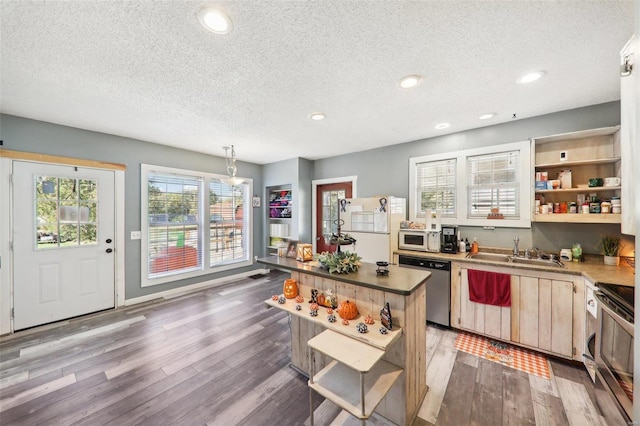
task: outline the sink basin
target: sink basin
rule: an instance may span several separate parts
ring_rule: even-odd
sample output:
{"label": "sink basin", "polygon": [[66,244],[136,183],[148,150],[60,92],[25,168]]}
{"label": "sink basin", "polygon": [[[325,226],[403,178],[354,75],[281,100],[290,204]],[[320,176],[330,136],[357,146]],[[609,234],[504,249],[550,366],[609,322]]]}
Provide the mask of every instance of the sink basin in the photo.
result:
{"label": "sink basin", "polygon": [[511,257],[511,263],[518,264],[522,264],[542,266],[562,268],[566,267],[562,263],[555,261],[551,260],[539,259],[532,259],[517,257]]}
{"label": "sink basin", "polygon": [[505,262],[505,263],[510,261],[510,257],[507,255],[495,253],[470,253],[467,257],[471,259],[482,260],[494,261],[499,262]]}

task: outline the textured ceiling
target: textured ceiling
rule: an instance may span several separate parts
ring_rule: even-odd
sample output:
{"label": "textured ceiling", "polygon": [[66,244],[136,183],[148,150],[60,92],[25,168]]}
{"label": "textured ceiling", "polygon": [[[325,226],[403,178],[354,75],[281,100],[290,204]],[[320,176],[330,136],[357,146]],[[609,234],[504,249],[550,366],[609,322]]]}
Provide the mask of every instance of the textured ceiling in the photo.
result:
{"label": "textured ceiling", "polygon": [[[315,159],[411,141],[512,120],[513,113],[522,118],[619,99],[619,51],[633,33],[633,1],[318,1],[56,1],[0,0],[1,112],[223,156],[223,146],[235,144],[238,159],[263,164],[294,157]],[[234,32],[221,37],[200,27],[196,15],[201,6],[218,4],[226,9],[234,23]],[[412,90],[399,89],[398,80],[406,74],[423,74],[424,82]],[[543,69],[548,73],[543,79],[527,86],[515,82],[524,72]],[[320,110],[328,116],[324,121],[310,121],[308,114]],[[480,122],[477,117],[484,112],[498,112],[494,119]],[[434,130],[435,124],[445,121],[452,123],[448,130]]]}

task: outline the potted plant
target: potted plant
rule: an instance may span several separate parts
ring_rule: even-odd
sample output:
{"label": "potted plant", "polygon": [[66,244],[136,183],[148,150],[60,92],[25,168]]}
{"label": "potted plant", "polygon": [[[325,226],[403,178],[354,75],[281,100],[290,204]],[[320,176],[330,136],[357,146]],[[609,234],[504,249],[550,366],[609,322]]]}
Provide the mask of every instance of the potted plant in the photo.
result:
{"label": "potted plant", "polygon": [[356,253],[344,252],[323,252],[315,256],[315,258],[320,264],[324,268],[328,269],[329,273],[347,274],[351,272],[356,272],[361,264],[360,262],[361,258]]}
{"label": "potted plant", "polygon": [[615,235],[606,234],[601,237],[599,244],[601,251],[604,256],[604,263],[607,265],[619,265],[620,253],[623,247],[620,237]]}

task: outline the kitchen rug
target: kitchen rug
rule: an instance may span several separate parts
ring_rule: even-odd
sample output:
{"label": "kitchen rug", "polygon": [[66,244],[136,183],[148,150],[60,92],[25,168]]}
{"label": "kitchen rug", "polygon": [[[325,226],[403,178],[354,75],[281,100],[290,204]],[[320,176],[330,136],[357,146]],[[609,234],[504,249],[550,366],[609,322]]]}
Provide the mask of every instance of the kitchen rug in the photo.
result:
{"label": "kitchen rug", "polygon": [[472,334],[460,332],[457,337],[455,343],[455,348],[464,352],[531,374],[550,380],[549,366],[546,357],[536,352],[531,351],[498,341]]}

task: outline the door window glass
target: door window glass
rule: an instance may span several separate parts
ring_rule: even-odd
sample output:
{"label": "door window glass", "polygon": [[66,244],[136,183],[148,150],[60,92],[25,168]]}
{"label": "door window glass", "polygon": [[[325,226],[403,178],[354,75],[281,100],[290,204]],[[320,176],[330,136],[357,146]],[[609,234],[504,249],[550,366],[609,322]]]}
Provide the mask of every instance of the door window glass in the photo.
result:
{"label": "door window glass", "polygon": [[35,176],[35,216],[36,238],[35,245],[37,249],[48,249],[56,247],[65,247],[97,244],[97,181],[89,179],[80,179],[65,177]]}

